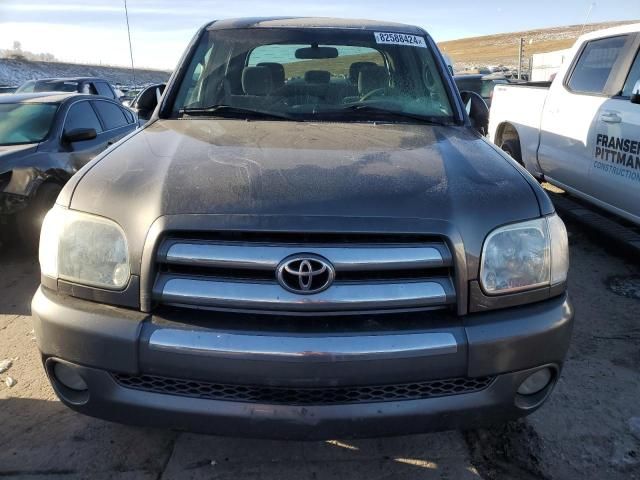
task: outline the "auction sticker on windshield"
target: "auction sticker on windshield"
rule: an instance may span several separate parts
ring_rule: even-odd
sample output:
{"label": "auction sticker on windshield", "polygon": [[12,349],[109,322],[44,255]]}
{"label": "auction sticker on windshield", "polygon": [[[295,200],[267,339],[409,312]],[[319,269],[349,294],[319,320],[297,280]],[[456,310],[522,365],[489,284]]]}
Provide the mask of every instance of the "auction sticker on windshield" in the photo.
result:
{"label": "auction sticker on windshield", "polygon": [[390,44],[412,46],[426,48],[426,43],[424,38],[419,36],[412,35],[399,33],[394,33],[374,32],[376,43],[381,44]]}

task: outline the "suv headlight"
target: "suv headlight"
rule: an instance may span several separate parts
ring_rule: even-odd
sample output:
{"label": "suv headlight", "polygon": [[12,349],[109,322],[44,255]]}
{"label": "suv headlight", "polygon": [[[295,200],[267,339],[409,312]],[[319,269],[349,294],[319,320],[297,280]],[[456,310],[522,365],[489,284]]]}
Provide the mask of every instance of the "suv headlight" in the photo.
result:
{"label": "suv headlight", "polygon": [[485,292],[490,295],[510,293],[547,286],[557,285],[566,281],[569,263],[567,232],[563,221],[555,214],[544,218],[503,226],[491,232],[487,237],[483,247],[481,260],[480,283]]}
{"label": "suv headlight", "polygon": [[128,249],[125,235],[121,227],[114,222],[105,218],[70,210],[56,205],[45,217],[41,231],[39,257],[42,274],[50,278],[61,279],[80,284],[114,290],[122,289],[128,284],[130,276]]}

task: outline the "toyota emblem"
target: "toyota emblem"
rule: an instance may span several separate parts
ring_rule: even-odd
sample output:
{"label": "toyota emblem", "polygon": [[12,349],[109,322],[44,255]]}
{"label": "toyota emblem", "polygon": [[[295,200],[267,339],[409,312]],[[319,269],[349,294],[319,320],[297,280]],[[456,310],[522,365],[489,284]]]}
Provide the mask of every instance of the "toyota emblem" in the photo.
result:
{"label": "toyota emblem", "polygon": [[299,294],[312,294],[320,292],[328,288],[332,283],[335,277],[335,270],[329,261],[317,255],[305,254],[301,254],[288,257],[281,262],[277,269],[277,280],[282,287],[291,292]]}

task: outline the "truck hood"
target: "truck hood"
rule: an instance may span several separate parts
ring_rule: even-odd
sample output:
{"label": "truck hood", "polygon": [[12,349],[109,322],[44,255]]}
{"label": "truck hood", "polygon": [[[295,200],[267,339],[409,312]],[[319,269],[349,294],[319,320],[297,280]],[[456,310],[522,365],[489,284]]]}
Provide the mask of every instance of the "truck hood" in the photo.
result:
{"label": "truck hood", "polygon": [[341,123],[319,123],[194,119],[190,120],[159,120],[136,134],[84,171],[72,194],[71,208],[103,215],[120,223],[128,234],[144,237],[152,221],[164,215],[217,214],[252,216],[365,217],[374,222],[383,219],[436,219],[452,223],[461,233],[470,232],[481,241],[488,231],[501,224],[540,216],[540,209],[532,188],[515,166],[468,128],[420,125]]}

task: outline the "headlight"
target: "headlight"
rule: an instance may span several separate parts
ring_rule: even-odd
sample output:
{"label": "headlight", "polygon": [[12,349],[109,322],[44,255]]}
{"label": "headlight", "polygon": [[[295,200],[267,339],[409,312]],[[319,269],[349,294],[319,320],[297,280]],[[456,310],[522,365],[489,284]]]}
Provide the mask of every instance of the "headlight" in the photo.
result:
{"label": "headlight", "polygon": [[482,250],[480,279],[483,290],[489,294],[504,294],[558,284],[566,281],[569,264],[567,232],[562,220],[555,214],[548,217],[501,227],[491,232],[486,239]]}
{"label": "headlight", "polygon": [[42,275],[56,279],[62,279],[81,284],[115,290],[124,288],[129,281],[130,271],[127,242],[123,230],[113,221],[100,217],[65,209],[56,205],[45,217],[41,232],[39,257]]}

